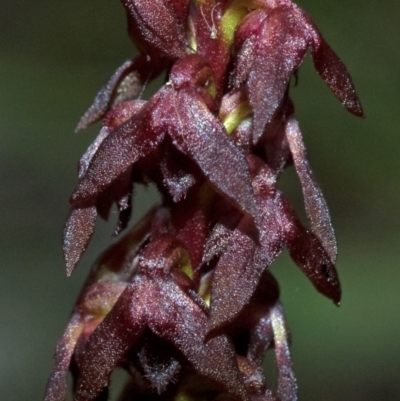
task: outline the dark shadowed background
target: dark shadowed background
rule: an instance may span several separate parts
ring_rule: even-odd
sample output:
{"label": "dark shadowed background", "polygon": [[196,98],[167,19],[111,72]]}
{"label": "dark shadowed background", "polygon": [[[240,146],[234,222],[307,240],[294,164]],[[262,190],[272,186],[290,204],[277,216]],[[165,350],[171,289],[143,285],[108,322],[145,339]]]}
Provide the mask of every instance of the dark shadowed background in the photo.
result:
{"label": "dark shadowed background", "polygon": [[[308,149],[309,159],[328,201],[339,243],[338,267],[343,287],[343,304],[338,308],[318,294],[287,257],[283,256],[271,269],[279,278],[293,343],[293,357],[300,390],[300,401],[399,400],[400,344],[399,336],[400,278],[400,155],[399,151],[400,37],[400,3],[396,0],[378,2],[371,0],[303,0],[298,3],[309,12],[329,42],[349,67],[363,104],[367,119],[358,119],[346,113],[313,70],[309,59],[301,67],[299,85],[291,90]],[[125,18],[121,5],[117,0],[57,1],[2,0],[0,11],[0,205],[0,379],[1,399],[9,401],[41,400],[50,370],[55,343],[62,333],[78,290],[96,255],[109,244],[114,221],[100,224],[89,250],[71,279],[65,276],[61,248],[62,229],[68,209],[67,201],[76,181],[76,162],[97,133],[98,126],[78,135],[73,132],[77,121],[106,79],[134,50],[126,35]],[[299,211],[303,208],[300,188],[292,171],[288,170],[282,184]],[[135,203],[135,219],[157,198],[153,190],[138,194]],[[270,360],[268,371],[274,370]]]}

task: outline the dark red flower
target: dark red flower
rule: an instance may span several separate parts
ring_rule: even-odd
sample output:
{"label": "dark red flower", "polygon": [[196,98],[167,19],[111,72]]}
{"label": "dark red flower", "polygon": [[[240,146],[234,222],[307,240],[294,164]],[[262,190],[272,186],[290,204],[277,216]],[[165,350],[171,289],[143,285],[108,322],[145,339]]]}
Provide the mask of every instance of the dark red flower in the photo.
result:
{"label": "dark red flower", "polygon": [[[73,312],[65,333],[57,346],[54,365],[46,391],[45,401],[63,401],[67,393],[66,377],[70,369],[74,378],[73,392],[75,401],[107,400],[111,373],[118,367],[128,371],[129,380],[120,400],[161,398],[166,401],[182,399],[230,399],[260,401],[297,401],[297,386],[293,371],[278,284],[268,268],[286,247],[296,264],[319,292],[339,304],[342,291],[335,267],[337,247],[327,205],[307,161],[305,147],[289,94],[290,78],[296,74],[309,49],[317,71],[346,109],[360,117],[363,113],[348,72],[341,61],[326,43],[308,15],[289,0],[205,0],[194,2],[183,0],[122,0],[128,19],[129,34],[140,52],[139,56],[124,63],[109,80],[78,124],[78,131],[101,119],[103,126],[98,136],[80,160],[77,186],[70,199],[71,209],[64,231],[64,253],[69,276],[89,244],[98,216],[107,219],[114,204],[119,212],[114,236],[127,229],[132,212],[134,185],[153,183],[160,192],[161,202],[96,261]],[[309,227],[304,227],[277,186],[278,177],[292,162],[301,184]],[[278,374],[277,392],[267,386],[261,364],[265,353],[273,347],[275,351]],[[160,89],[146,101],[140,99],[145,85],[165,71],[167,79]]]}

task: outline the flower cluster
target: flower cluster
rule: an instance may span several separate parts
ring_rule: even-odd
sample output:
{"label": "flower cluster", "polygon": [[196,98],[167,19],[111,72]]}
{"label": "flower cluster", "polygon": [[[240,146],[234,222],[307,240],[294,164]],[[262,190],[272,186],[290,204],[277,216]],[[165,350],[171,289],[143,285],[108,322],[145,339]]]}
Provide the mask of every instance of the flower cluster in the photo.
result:
{"label": "flower cluster", "polygon": [[[345,108],[360,117],[362,110],[346,68],[321,35],[308,15],[289,0],[121,0],[127,12],[129,33],[140,54],[119,67],[98,95],[79,123],[79,130],[101,119],[103,126],[98,136],[80,160],[79,182],[70,200],[71,209],[64,232],[64,250],[68,276],[72,272],[89,243],[98,217],[107,218],[111,208],[116,207],[119,212],[115,236],[127,228],[131,216],[133,185],[155,183],[163,200],[97,260],[78,299],[64,335],[57,346],[54,365],[46,391],[45,401],[63,401],[67,394],[67,372],[72,371],[74,401],[107,400],[110,377],[116,367],[126,369],[130,378],[120,400],[143,399],[162,399],[167,401],[228,399],[259,401],[292,401],[297,399],[297,389],[288,346],[288,335],[280,302],[278,285],[268,268],[285,248],[317,290],[338,304],[342,292],[335,267],[337,249],[327,205],[308,163],[302,137],[289,94],[289,84],[309,50],[316,70]],[[284,168],[293,163],[302,187],[309,228],[303,226],[285,197],[277,188],[277,181]],[[279,378],[275,392],[267,384],[261,366],[264,355],[270,348],[275,350]],[[140,98],[146,84],[165,72],[166,82],[147,102]]]}

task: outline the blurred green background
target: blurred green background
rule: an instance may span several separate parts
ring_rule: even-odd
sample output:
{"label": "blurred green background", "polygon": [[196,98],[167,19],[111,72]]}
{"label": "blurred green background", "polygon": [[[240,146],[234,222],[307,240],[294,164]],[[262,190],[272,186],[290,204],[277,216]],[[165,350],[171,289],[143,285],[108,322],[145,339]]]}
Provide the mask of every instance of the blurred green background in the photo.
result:
{"label": "blurred green background", "polygon": [[[367,119],[358,119],[346,113],[313,70],[309,59],[302,67],[298,86],[291,91],[308,148],[309,158],[329,204],[338,239],[340,252],[338,266],[343,288],[342,306],[338,309],[317,293],[285,255],[271,268],[281,282],[282,294],[293,339],[293,357],[300,390],[300,400],[313,401],[366,400],[400,400],[399,376],[400,372],[399,310],[400,306],[400,156],[399,152],[400,34],[400,3],[394,0],[377,2],[372,0],[303,0],[298,3],[310,13],[328,41],[345,62],[351,73],[364,107]],[[0,384],[2,399],[10,401],[41,400],[50,370],[55,343],[62,333],[78,290],[95,256],[109,244],[113,223],[101,223],[88,252],[71,279],[65,276],[61,248],[61,232],[68,209],[67,201],[76,181],[76,162],[97,133],[98,126],[78,135],[73,133],[76,123],[106,79],[134,50],[126,35],[124,11],[118,1],[52,1],[2,0],[0,15],[0,180],[2,188],[0,199],[1,214],[0,231]],[[302,207],[301,192],[293,173],[289,169],[282,184],[299,211]],[[157,197],[152,190],[139,194],[134,205],[136,219]]]}

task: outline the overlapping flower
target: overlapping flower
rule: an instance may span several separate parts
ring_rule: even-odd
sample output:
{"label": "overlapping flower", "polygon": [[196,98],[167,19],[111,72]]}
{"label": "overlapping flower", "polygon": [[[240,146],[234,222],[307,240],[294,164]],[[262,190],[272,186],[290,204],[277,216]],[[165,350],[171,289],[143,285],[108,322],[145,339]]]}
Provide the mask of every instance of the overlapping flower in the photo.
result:
{"label": "overlapping flower", "polygon": [[[123,367],[131,377],[120,400],[140,399],[191,400],[225,398],[242,400],[297,400],[296,383],[292,369],[285,324],[277,283],[267,269],[285,248],[317,290],[338,304],[341,292],[335,265],[337,249],[327,205],[308,163],[301,133],[289,95],[290,81],[309,50],[317,71],[345,108],[356,115],[362,116],[362,110],[347,70],[323,38],[307,14],[289,0],[122,0],[128,16],[129,33],[140,54],[120,67],[101,91],[78,125],[79,130],[101,119],[104,127],[80,161],[78,184],[71,198],[71,211],[64,231],[64,249],[68,275],[72,272],[89,243],[98,216],[106,218],[115,203],[119,211],[116,236],[127,227],[131,216],[133,187],[138,184],[154,183],[160,191],[162,203],[154,208],[120,240],[104,253],[95,264],[75,307],[67,329],[56,350],[55,362],[46,392],[46,401],[64,401],[67,392],[66,377],[69,369],[74,377],[74,399],[80,401],[107,400],[110,377],[115,368]],[[303,227],[289,203],[277,188],[278,175],[293,162],[302,187],[309,228]],[[274,347],[279,374],[276,394],[267,385],[261,366],[265,351]],[[166,83],[147,102],[139,99],[145,85],[166,71]]]}

